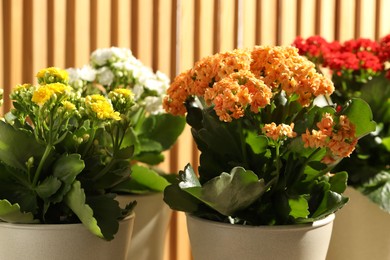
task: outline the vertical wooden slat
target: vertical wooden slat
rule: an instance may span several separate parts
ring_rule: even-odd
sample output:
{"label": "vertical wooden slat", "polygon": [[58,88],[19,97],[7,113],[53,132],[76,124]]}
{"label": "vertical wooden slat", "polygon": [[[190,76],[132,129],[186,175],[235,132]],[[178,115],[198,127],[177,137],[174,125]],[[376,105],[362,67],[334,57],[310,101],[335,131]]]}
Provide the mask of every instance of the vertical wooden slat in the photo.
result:
{"label": "vertical wooden slat", "polygon": [[297,22],[296,15],[296,11],[297,5],[296,0],[285,0],[281,1],[279,0],[281,14],[280,12],[279,19],[280,23],[279,30],[280,39],[278,43],[280,45],[288,45],[292,43],[296,36],[296,20]]}
{"label": "vertical wooden slat", "polygon": [[234,49],[236,46],[235,47],[236,39],[235,40],[236,33],[234,32],[235,24],[236,20],[233,18],[237,17],[235,15],[235,1],[233,0],[222,0],[224,1],[220,1],[220,7],[219,12],[220,20],[220,36],[219,51],[223,51],[222,52]]}
{"label": "vertical wooden slat", "polygon": [[257,15],[261,16],[260,17],[260,23],[261,24],[257,25],[261,27],[257,30],[260,30],[261,34],[259,38],[261,38],[261,42],[259,42],[259,44],[266,45],[273,45],[277,44],[277,23],[278,15],[277,11],[278,1],[275,1],[261,0],[259,9],[260,7],[261,13]]}
{"label": "vertical wooden slat", "polygon": [[67,42],[66,47],[67,49],[65,63],[66,67],[80,67],[88,61],[91,50],[90,49],[90,24],[85,21],[90,21],[90,1],[85,1],[68,0],[66,3],[66,40]]}
{"label": "vertical wooden slat", "polygon": [[354,38],[359,38],[361,34],[361,25],[362,21],[361,20],[362,1],[360,0],[355,0],[355,12],[354,16],[355,20],[354,33]]}
{"label": "vertical wooden slat", "polygon": [[[47,16],[47,0],[39,0],[37,1],[33,1],[33,10],[32,8],[33,16],[32,24],[33,26],[33,35],[31,43],[32,43],[32,55],[33,59],[32,64],[32,72],[30,76],[32,81],[36,82],[36,78],[35,76],[38,71],[43,68],[48,67],[48,33],[47,28],[48,30],[47,23],[48,23]],[[42,13],[44,15],[38,15]]]}
{"label": "vertical wooden slat", "polygon": [[319,27],[317,31],[316,29],[316,34],[320,35],[326,39],[330,41],[335,39],[336,34],[335,29],[336,31],[336,27],[335,25],[337,20],[339,19],[337,10],[336,1],[338,0],[322,0],[317,2],[318,6],[317,5],[317,10],[321,12],[320,20],[318,21]]}
{"label": "vertical wooden slat", "polygon": [[67,23],[66,25],[66,0],[47,0],[47,8],[48,12],[47,17],[47,60],[48,66],[54,66],[62,68],[66,67],[65,66],[65,52],[67,48],[68,44],[66,37],[65,39]]}
{"label": "vertical wooden slat", "polygon": [[335,32],[335,38],[342,41],[351,39],[355,37],[355,17],[353,9],[354,11],[356,7],[356,5],[355,0],[336,0],[336,5],[337,17],[335,27],[336,25]]}
{"label": "vertical wooden slat", "polygon": [[320,14],[316,12],[316,2],[318,1],[308,0],[300,0],[295,4],[297,4],[296,11],[297,9],[296,16],[296,35],[298,35],[304,37],[308,37],[316,34],[316,28],[318,24],[317,20],[316,19],[320,17]]}
{"label": "vertical wooden slat", "polygon": [[110,45],[113,46],[119,46],[119,18],[118,20],[119,14],[119,0],[111,0],[110,25]]}
{"label": "vertical wooden slat", "polygon": [[136,50],[137,58],[141,60],[145,65],[150,66],[152,65],[152,45],[151,47],[152,41],[152,12],[153,8],[152,7],[153,3],[152,0],[142,0],[142,4],[140,3],[137,4],[138,11],[137,12],[137,20],[135,25],[137,28],[136,30],[137,34],[133,34],[135,37],[133,42],[137,42],[136,45]]}
{"label": "vertical wooden slat", "polygon": [[110,18],[111,23],[110,30],[111,28],[110,39],[110,46],[118,46],[128,48],[130,48],[131,29],[131,9],[130,7],[131,1],[125,0],[111,0],[111,20]]}
{"label": "vertical wooden slat", "polygon": [[256,8],[257,8],[255,0],[244,0],[243,2],[242,0],[243,8],[242,12],[243,20],[243,42],[242,47],[252,47],[257,44],[256,43],[256,29],[257,25],[256,12]]}
{"label": "vertical wooden slat", "polygon": [[22,22],[22,47],[23,59],[24,59],[22,68],[22,81],[27,83],[33,81],[33,43],[33,14],[34,16],[33,7],[34,1],[24,0],[22,6],[23,19]]}
{"label": "vertical wooden slat", "polygon": [[22,74],[24,58],[22,55],[22,8],[23,4],[22,0],[3,0],[3,35],[4,39],[3,46],[3,64],[4,86],[4,94],[5,98],[3,106],[5,112],[9,111],[11,104],[8,98],[7,98],[12,88],[17,84],[22,83]]}
{"label": "vertical wooden slat", "polygon": [[221,0],[214,0],[214,6],[213,25],[214,36],[213,43],[213,53],[216,53],[220,51],[221,41],[221,17],[220,12]]}
{"label": "vertical wooden slat", "polygon": [[91,52],[98,48],[106,48],[111,46],[111,28],[110,24],[111,20],[111,4],[110,0],[90,0],[90,44],[89,48]]}
{"label": "vertical wooden slat", "polygon": [[380,21],[378,22],[379,30],[378,36],[381,37],[382,37],[390,33],[390,18],[389,20],[390,1],[388,0],[381,0],[380,5],[381,6],[380,13]]}
{"label": "vertical wooden slat", "polygon": [[358,21],[356,22],[360,24],[359,27],[359,37],[367,38],[371,39],[375,39],[375,25],[376,1],[368,0],[359,0],[360,4],[360,16]]}

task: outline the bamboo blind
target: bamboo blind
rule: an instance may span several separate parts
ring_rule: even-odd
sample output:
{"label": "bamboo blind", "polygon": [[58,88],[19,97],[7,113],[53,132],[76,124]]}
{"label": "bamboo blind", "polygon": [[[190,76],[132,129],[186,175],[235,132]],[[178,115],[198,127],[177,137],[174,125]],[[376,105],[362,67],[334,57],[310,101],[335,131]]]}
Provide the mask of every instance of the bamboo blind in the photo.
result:
{"label": "bamboo blind", "polygon": [[[320,35],[329,40],[346,40],[359,37],[377,39],[390,33],[390,18],[387,13],[390,9],[390,0],[141,0],[0,0],[1,27],[0,36],[0,58],[2,65],[0,72],[0,88],[4,88],[5,98],[16,84],[35,81],[34,76],[39,69],[50,66],[55,66],[64,68],[81,66],[87,63],[91,52],[97,48],[116,46],[130,48],[135,56],[145,64],[168,75],[172,78],[180,72],[191,67],[195,61],[204,56],[239,47],[248,47],[261,44],[274,45],[286,45],[291,43],[297,35],[303,36]],[[192,259],[186,230],[184,214],[174,212],[167,236],[165,259],[172,260]],[[161,166],[167,171],[176,172],[189,162],[196,166],[198,162],[198,153],[187,128],[177,143],[166,156],[166,162]],[[0,113],[8,111],[11,105],[7,98]]]}

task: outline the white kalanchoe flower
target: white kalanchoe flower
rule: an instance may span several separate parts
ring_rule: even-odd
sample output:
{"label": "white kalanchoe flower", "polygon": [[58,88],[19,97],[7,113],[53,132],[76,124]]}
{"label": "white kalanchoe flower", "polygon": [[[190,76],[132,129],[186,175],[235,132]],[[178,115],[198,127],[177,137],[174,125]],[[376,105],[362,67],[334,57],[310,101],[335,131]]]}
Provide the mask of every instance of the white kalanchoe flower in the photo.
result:
{"label": "white kalanchoe flower", "polygon": [[97,81],[101,84],[107,86],[112,84],[114,80],[115,76],[113,72],[108,68],[107,67],[103,67],[97,71]]}
{"label": "white kalanchoe flower", "polygon": [[98,49],[91,53],[90,60],[92,64],[92,65],[101,66],[105,65],[112,57],[112,51],[109,49],[106,48],[102,49]]}
{"label": "white kalanchoe flower", "polygon": [[147,96],[144,101],[145,103],[145,110],[147,113],[154,114],[159,114],[164,112],[162,105],[162,99],[161,97]]}

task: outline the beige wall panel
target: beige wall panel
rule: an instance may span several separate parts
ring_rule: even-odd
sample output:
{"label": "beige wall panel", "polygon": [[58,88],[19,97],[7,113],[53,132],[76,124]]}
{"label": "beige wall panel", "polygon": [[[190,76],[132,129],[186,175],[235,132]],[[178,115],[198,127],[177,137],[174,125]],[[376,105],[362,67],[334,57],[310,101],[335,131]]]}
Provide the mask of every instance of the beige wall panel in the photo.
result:
{"label": "beige wall panel", "polygon": [[117,2],[117,11],[116,9],[117,16],[115,17],[111,17],[111,19],[115,19],[116,20],[115,24],[117,32],[117,36],[116,37],[117,41],[116,46],[121,47],[130,48],[131,28],[131,22],[130,1],[128,0],[116,0]]}
{"label": "beige wall panel", "polygon": [[274,45],[276,44],[277,36],[277,25],[276,21],[277,17],[277,0],[272,1],[262,0],[261,0],[260,7],[261,13],[257,15],[260,15],[260,25],[258,25],[260,28],[260,37],[261,41],[260,44],[263,45]]}
{"label": "beige wall panel", "polygon": [[[22,21],[23,17],[22,12],[23,0],[4,0],[3,3],[3,15],[6,19],[3,30],[4,30],[4,41],[3,46],[4,50],[3,57],[4,58],[3,62],[4,90],[4,96],[8,97],[11,90],[16,84],[22,83],[22,74],[24,58],[22,54],[22,43],[23,39],[22,34]],[[8,98],[6,98],[3,106],[5,111],[7,112],[11,106],[10,102]]]}
{"label": "beige wall panel", "polygon": [[380,38],[388,34],[390,34],[390,13],[389,15],[390,7],[390,0],[381,0],[380,7],[381,7],[379,11],[380,11],[379,31],[379,34]]}
{"label": "beige wall panel", "polygon": [[301,5],[296,7],[301,9],[300,10],[300,17],[297,17],[297,20],[301,23],[296,25],[299,26],[297,33],[298,34],[303,37],[306,38],[310,36],[315,35],[316,17],[321,17],[321,15],[320,14],[316,14],[316,1],[312,0],[302,0],[297,2]]}
{"label": "beige wall panel", "polygon": [[318,8],[321,12],[321,19],[319,23],[320,24],[319,33],[319,34],[327,40],[330,41],[334,40],[335,36],[335,27],[336,11],[336,7],[335,0],[322,0],[320,1],[320,5]]}
{"label": "beige wall panel", "polygon": [[178,70],[175,75],[179,74],[179,73],[192,67],[194,63],[193,52],[194,54],[194,0],[185,0],[183,1],[178,1],[179,18],[178,23],[179,23],[178,32],[178,42],[176,43],[179,49],[178,57],[178,63],[179,65]]}
{"label": "beige wall panel", "polygon": [[90,51],[91,53],[90,44],[90,22],[86,22],[90,20],[90,2],[87,0],[75,0],[76,8],[76,26],[75,30],[76,34],[75,43],[76,43],[75,48],[76,46],[75,57],[75,62],[74,67],[81,67],[89,61]]}
{"label": "beige wall panel", "polygon": [[158,29],[157,41],[153,42],[153,49],[156,49],[158,56],[158,61],[155,65],[155,70],[159,70],[169,76],[171,72],[171,58],[172,30],[171,26],[172,20],[172,16],[174,13],[171,8],[172,4],[172,0],[159,0],[158,13],[158,19],[157,23]]}
{"label": "beige wall panel", "polygon": [[243,38],[242,47],[252,48],[255,44],[256,46],[256,26],[257,28],[256,19],[257,12],[256,5],[256,0],[243,0],[242,3],[242,18],[243,34]]}
{"label": "beige wall panel", "polygon": [[356,23],[355,19],[356,1],[354,0],[341,0],[340,2],[339,0],[340,6],[340,16],[339,24],[335,25],[339,28],[339,40],[343,41],[355,38],[355,23]]}
{"label": "beige wall panel", "polygon": [[376,5],[376,1],[370,0],[360,0],[360,12],[358,15],[358,19],[357,23],[359,24],[357,27],[358,31],[356,32],[358,37],[368,38],[371,39],[375,39],[375,17]]}
{"label": "beige wall panel", "polygon": [[91,17],[94,17],[93,21],[91,25],[91,29],[96,27],[94,38],[91,38],[90,49],[92,51],[99,48],[107,48],[112,46],[111,41],[111,28],[110,24],[111,20],[111,0],[94,0],[96,5],[96,9],[94,14],[91,13]]}
{"label": "beige wall panel", "polygon": [[138,44],[138,51],[137,56],[144,64],[148,66],[152,66],[152,20],[153,19],[152,12],[152,7],[153,3],[152,0],[143,0],[139,1],[138,12],[138,20],[137,22],[138,30],[137,40]]}
{"label": "beige wall panel", "polygon": [[199,3],[199,14],[196,14],[198,19],[198,27],[199,31],[197,36],[195,33],[195,37],[198,37],[198,39],[195,38],[194,41],[195,45],[197,45],[197,52],[195,56],[195,59],[199,60],[200,58],[214,54],[213,52],[213,48],[214,32],[212,24],[214,17],[214,1],[206,0],[194,0]]}
{"label": "beige wall panel", "polygon": [[68,43],[65,35],[66,29],[65,31],[66,25],[66,0],[52,0],[53,7],[52,20],[52,25],[53,29],[50,36],[52,40],[52,45],[48,46],[48,66],[54,66],[64,68],[65,66],[65,54]]}
{"label": "beige wall panel", "polygon": [[33,10],[32,8],[33,15],[33,19],[32,23],[33,29],[33,38],[31,39],[32,45],[32,72],[30,76],[33,81],[36,82],[36,78],[35,76],[38,71],[43,68],[48,67],[48,48],[47,21],[48,23],[47,15],[39,15],[47,13],[47,0],[34,0],[33,3]]}
{"label": "beige wall panel", "polygon": [[296,29],[297,13],[296,15],[297,7],[297,1],[295,0],[284,0],[280,1],[280,11],[281,13],[279,17],[280,21],[280,40],[279,44],[282,45],[290,45],[294,40],[296,36]]}
{"label": "beige wall panel", "polygon": [[236,46],[235,45],[235,25],[234,23],[236,18],[235,15],[235,1],[233,0],[221,0],[220,3],[219,7],[220,7],[219,13],[220,17],[220,43],[219,50],[222,52],[233,50]]}

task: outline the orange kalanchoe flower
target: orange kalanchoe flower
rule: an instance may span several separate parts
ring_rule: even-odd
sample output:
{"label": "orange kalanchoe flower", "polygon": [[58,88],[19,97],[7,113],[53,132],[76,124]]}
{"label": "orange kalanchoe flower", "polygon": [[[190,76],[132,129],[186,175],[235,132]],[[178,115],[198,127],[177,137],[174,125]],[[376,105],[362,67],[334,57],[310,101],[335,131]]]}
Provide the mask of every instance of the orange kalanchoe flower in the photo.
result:
{"label": "orange kalanchoe flower", "polygon": [[[195,96],[207,99],[210,105],[215,105],[215,109],[222,121],[229,121],[233,118],[243,117],[245,110],[248,106],[253,113],[258,113],[259,109],[267,105],[272,97],[269,90],[275,93],[284,90],[287,96],[298,95],[298,101],[303,106],[309,106],[316,96],[330,94],[334,91],[333,83],[322,75],[317,73],[313,64],[304,57],[299,56],[297,48],[292,47],[258,46],[253,49],[238,49],[228,52],[216,54],[202,59],[195,63],[194,67],[188,71],[177,76],[170,87],[164,102],[165,110],[176,115],[184,115],[186,111],[184,104],[188,97]],[[245,86],[246,90],[241,89],[236,93],[234,92],[237,87],[237,82],[231,79],[223,80],[233,74],[238,75],[233,77],[241,77],[246,74],[249,83],[238,83]],[[221,92],[221,84],[232,91]],[[238,96],[242,101],[236,101]],[[246,96],[248,90],[250,97]],[[230,83],[236,86],[228,86]],[[250,105],[244,103],[249,101]],[[228,96],[223,97],[224,93]],[[251,100],[244,101],[248,98]]]}
{"label": "orange kalanchoe flower", "polygon": [[349,120],[345,115],[341,115],[338,124],[334,124],[332,116],[327,112],[322,119],[317,125],[320,130],[315,130],[313,129],[311,133],[307,129],[305,134],[302,134],[302,138],[305,147],[319,148],[326,147],[328,148],[330,153],[322,161],[325,163],[330,163],[334,162],[336,158],[348,157],[354,150],[358,140],[355,134],[356,134],[355,127]]}
{"label": "orange kalanchoe flower", "polygon": [[270,124],[265,124],[265,125],[262,129],[266,136],[276,141],[276,140],[283,139],[287,137],[292,138],[296,137],[297,134],[293,131],[294,127],[294,123],[289,124],[291,125],[281,124],[277,125],[273,122]]}
{"label": "orange kalanchoe flower", "polygon": [[233,73],[214,84],[213,88],[208,88],[205,93],[204,97],[206,102],[209,104],[215,104],[214,108],[221,121],[230,122],[233,118],[237,119],[244,116],[245,110],[250,105],[253,113],[258,113],[260,108],[264,107],[269,104],[272,96],[272,92],[262,81],[258,79],[249,71],[242,70],[238,72]]}

